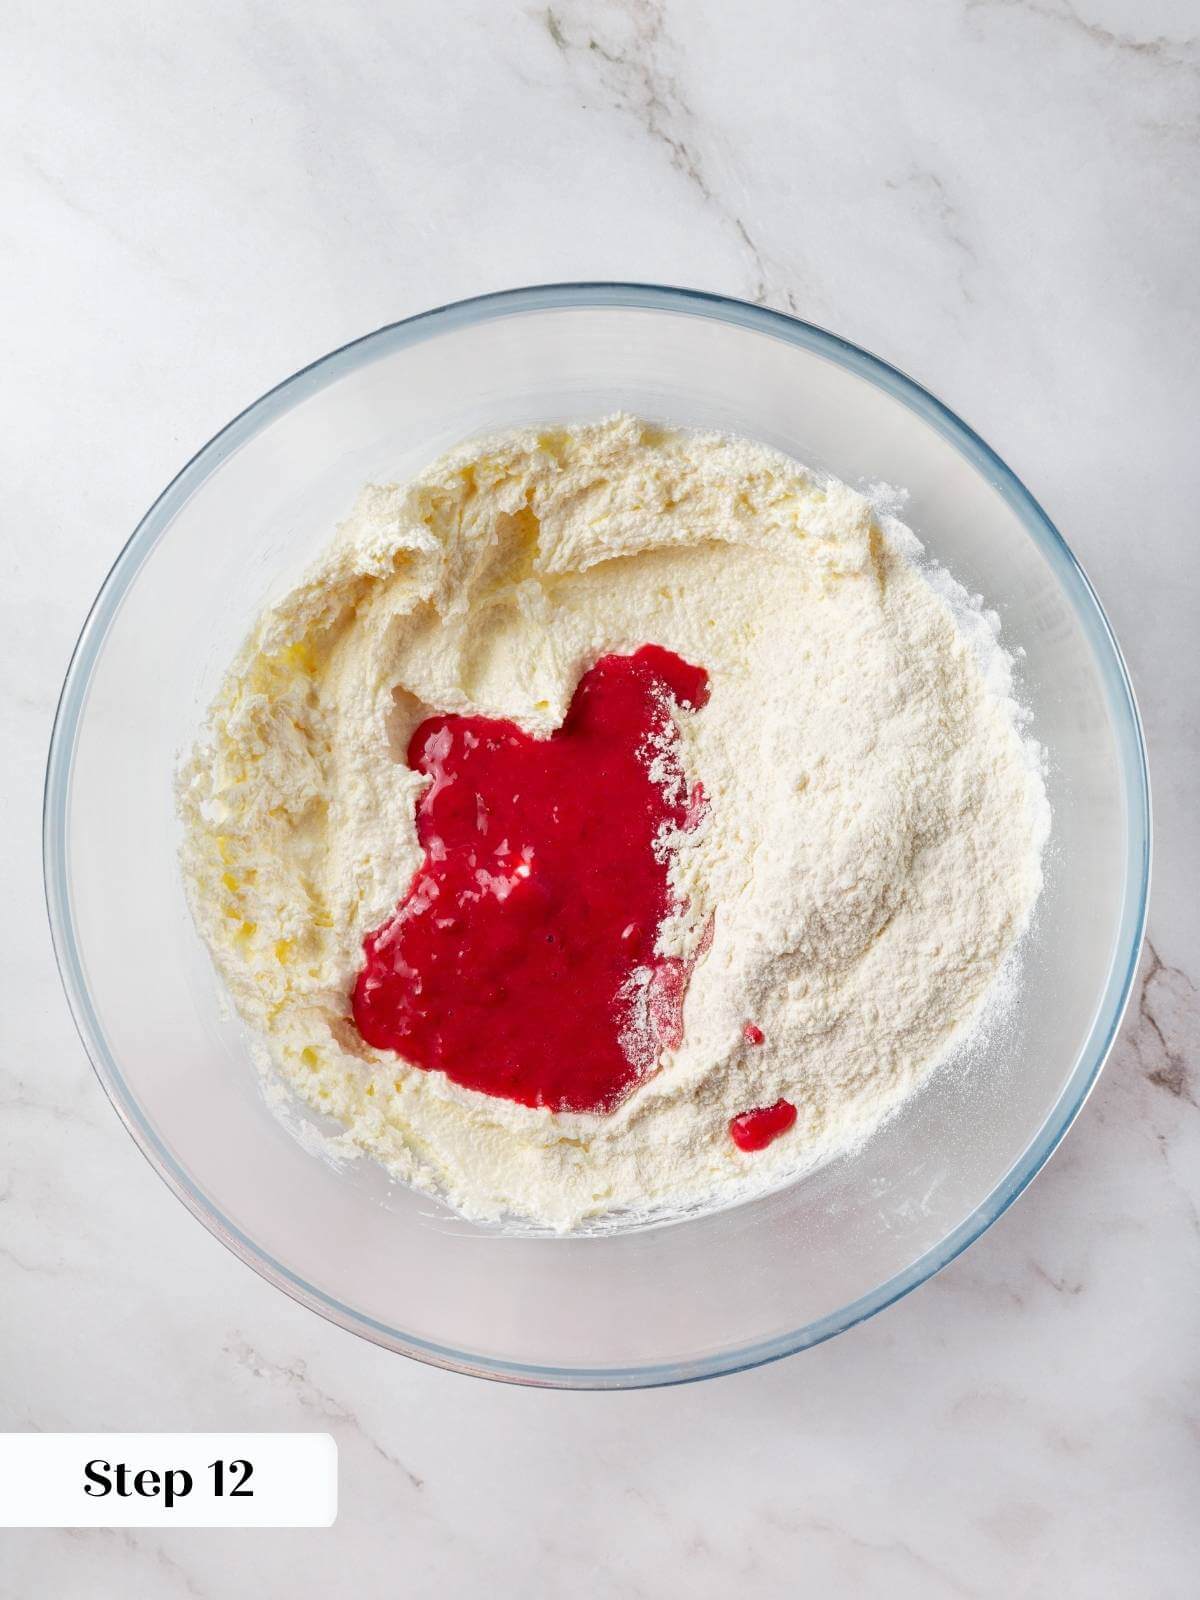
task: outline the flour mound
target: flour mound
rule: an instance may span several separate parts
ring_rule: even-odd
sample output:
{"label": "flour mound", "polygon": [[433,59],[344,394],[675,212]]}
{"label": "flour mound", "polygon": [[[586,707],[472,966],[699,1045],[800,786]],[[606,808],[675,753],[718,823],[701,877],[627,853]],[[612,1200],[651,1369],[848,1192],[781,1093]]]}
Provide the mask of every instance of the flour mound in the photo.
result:
{"label": "flour mound", "polygon": [[[994,616],[928,561],[881,487],[869,498],[744,439],[670,431],[621,417],[578,428],[519,432],[465,446],[404,486],[369,487],[321,563],[261,621],[229,675],[180,782],[185,879],[196,918],[235,1004],[292,1094],[344,1125],[341,1149],[376,1157],[400,1178],[443,1196],[468,1216],[561,1229],[644,1220],[723,1203],[783,1182],[863,1138],[975,1030],[1037,899],[1049,814]],[[647,1080],[610,1116],[555,1114],[468,1091],[362,1043],[348,1015],[363,935],[395,910],[421,857],[412,817],[423,780],[396,759],[419,721],[437,711],[510,718],[543,735],[559,724],[578,679],[600,655],[657,643],[709,671],[710,701],[679,721],[679,783],[702,784],[708,807],[697,829],[663,841],[680,912],[663,926],[658,951],[691,967],[682,1034]],[[764,1151],[744,1154],[728,1136],[731,1117],[785,1097],[798,1108],[796,1125]],[[747,1044],[747,1021],[762,1029],[762,1045]]]}

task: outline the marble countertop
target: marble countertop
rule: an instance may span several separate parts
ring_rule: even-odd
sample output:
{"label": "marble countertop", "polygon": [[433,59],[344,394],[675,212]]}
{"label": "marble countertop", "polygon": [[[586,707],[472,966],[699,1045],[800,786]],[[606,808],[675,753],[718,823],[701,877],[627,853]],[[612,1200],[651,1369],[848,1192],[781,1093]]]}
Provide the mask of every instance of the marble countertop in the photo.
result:
{"label": "marble countertop", "polygon": [[[750,0],[559,0],[547,6],[235,0],[194,7],[53,0],[6,7],[0,56],[3,186],[5,583],[3,1033],[0,1073],[0,1428],[329,1429],[342,1452],[342,1516],[330,1532],[0,1533],[0,1596],[525,1595],[1183,1596],[1196,1593],[1200,1467],[1200,1187],[1196,570],[1200,37],[1191,0]],[[53,965],[40,894],[41,773],[56,694],[83,614],[117,550],[155,493],[202,441],[267,386],[345,339],[438,302],[520,282],[606,277],[693,284],[764,302],[829,326],[915,374],[990,440],[1038,495],[1088,568],[1127,652],[1147,723],[1155,783],[1158,860],[1149,944],[1137,996],[1102,1081],[1060,1152],[1020,1204],[936,1280],[862,1328],[771,1368],[679,1390],[613,1395],[511,1390],[421,1368],[330,1327],[258,1280],[188,1217],[122,1132],[76,1040]]]}

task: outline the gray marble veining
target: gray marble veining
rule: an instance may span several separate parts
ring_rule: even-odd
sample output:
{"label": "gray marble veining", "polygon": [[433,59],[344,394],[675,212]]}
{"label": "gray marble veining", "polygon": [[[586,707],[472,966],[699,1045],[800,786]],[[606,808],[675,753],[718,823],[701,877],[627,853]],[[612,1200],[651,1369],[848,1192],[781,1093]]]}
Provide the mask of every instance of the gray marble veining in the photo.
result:
{"label": "gray marble veining", "polygon": [[[0,432],[8,563],[0,597],[6,646],[3,1015],[0,1073],[0,1408],[6,1428],[328,1428],[342,1450],[342,1518],[330,1533],[0,1533],[0,1595],[437,1594],[1037,1596],[1193,1595],[1200,1545],[1194,1509],[1200,1474],[1200,959],[1195,511],[1200,486],[1194,437],[1200,343],[1200,26],[1191,0],[949,0],[944,4],[577,0],[520,8],[475,1],[165,7],[59,1],[9,9],[1,23],[5,427]],[[559,1395],[486,1386],[402,1362],[329,1327],[261,1283],[192,1222],[133,1150],[87,1067],[61,999],[40,903],[39,782],[54,700],[79,623],[114,554],[152,497],[200,442],[272,382],[348,337],[431,304],[518,282],[606,276],[715,287],[823,322],[914,373],[989,438],[1045,503],[1098,585],[1130,661],[1148,729],[1155,786],[1158,878],[1138,993],[1103,1078],[1061,1151],[1019,1204],[939,1278],[865,1327],[779,1366],[691,1389],[627,1395]]]}

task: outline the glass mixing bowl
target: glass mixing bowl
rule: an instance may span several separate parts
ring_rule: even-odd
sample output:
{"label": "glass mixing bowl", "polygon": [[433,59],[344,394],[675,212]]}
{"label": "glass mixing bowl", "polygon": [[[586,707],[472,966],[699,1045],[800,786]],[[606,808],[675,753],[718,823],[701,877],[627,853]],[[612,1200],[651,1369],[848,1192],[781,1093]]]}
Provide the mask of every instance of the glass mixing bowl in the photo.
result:
{"label": "glass mixing bowl", "polygon": [[[1008,1207],[1053,1151],[1097,1077],[1129,996],[1145,920],[1150,844],[1147,773],[1138,715],[1120,652],[1086,576],[1028,491],[974,433],[908,377],[833,335],[766,309],[694,292],[623,284],[527,288],[449,306],[378,331],[320,360],[259,399],[198,453],[154,504],[117,560],[83,629],[63,690],[48,763],[44,862],[52,932],[69,1001],[98,1075],[135,1141],[187,1206],[229,1248],[285,1292],[344,1327],[399,1352],[470,1373],[542,1385],[621,1387],[685,1381],[758,1364],[824,1340],[896,1300],[946,1264]],[[268,1109],[240,1027],[229,1019],[182,894],[172,784],[176,763],[256,615],[321,549],[365,482],[403,478],[470,434],[526,423],[593,419],[623,408],[663,422],[741,432],[856,484],[880,479],[910,491],[906,517],[933,556],[998,610],[1047,761],[1054,824],[1045,892],[1024,956],[1017,1014],[963,1069],[939,1072],[862,1149],[767,1197],[675,1225],[595,1237],[516,1237],[468,1223],[364,1161],[337,1169]]]}

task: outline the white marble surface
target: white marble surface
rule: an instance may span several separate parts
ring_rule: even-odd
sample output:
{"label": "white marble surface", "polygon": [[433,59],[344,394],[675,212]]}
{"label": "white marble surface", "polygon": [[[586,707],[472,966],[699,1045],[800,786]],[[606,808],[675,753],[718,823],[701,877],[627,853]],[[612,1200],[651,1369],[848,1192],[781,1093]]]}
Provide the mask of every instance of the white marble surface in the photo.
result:
{"label": "white marble surface", "polygon": [[[1195,557],[1200,19],[1192,0],[746,0],[509,5],[218,0],[195,6],[14,0],[0,16],[5,580],[0,590],[6,655],[0,1107],[0,1426],[16,1429],[329,1428],[342,1448],[342,1517],[331,1532],[0,1533],[0,1593],[6,1596],[600,1595],[1181,1596],[1196,1594],[1200,1470],[1200,1132]],[[612,1396],[522,1392],[427,1370],[353,1340],[270,1290],[188,1218],[121,1131],[77,1043],[54,972],[40,899],[40,778],[55,696],[79,622],[111,559],[150,499],[197,445],[266,386],[357,333],[447,299],[521,282],[608,276],[702,285],[799,311],[913,371],[993,442],[1042,499],[1091,572],[1127,651],[1147,721],[1156,785],[1158,873],[1142,989],[1100,1087],[1051,1167],[1016,1208],[940,1278],[860,1330],[766,1370],[681,1390]]]}

